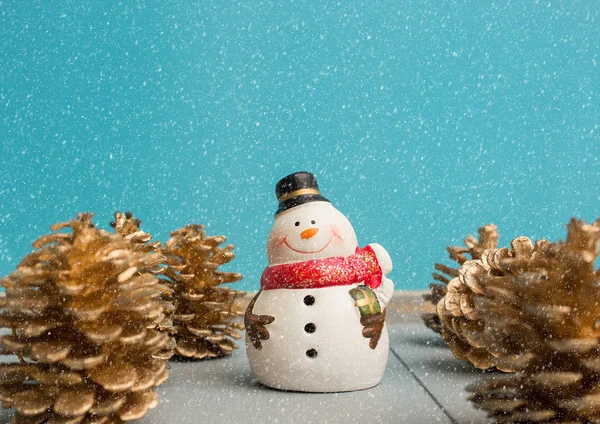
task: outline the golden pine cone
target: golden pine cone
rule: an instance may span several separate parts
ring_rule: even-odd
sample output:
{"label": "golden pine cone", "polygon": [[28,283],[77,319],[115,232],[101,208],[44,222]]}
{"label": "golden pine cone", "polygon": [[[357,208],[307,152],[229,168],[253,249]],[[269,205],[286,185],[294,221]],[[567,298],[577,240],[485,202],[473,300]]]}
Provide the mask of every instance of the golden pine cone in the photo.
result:
{"label": "golden pine cone", "polygon": [[197,358],[216,357],[229,355],[236,346],[232,339],[240,339],[243,326],[237,319],[243,314],[243,310],[236,302],[236,296],[241,293],[220,285],[240,281],[242,274],[217,271],[218,266],[226,264],[234,258],[233,245],[218,247],[227,240],[224,236],[207,236],[202,225],[189,225],[174,232],[164,246],[167,268],[164,274],[168,279],[174,294],[174,298],[177,309],[174,318],[174,326],[176,333],[176,353],[185,357]]}
{"label": "golden pine cone", "polygon": [[[438,282],[429,284],[431,292],[423,296],[424,300],[422,319],[424,320],[426,326],[437,333],[442,333],[443,324],[437,313],[437,306],[439,302],[446,294],[448,289],[447,286],[453,278],[458,277],[458,269],[437,263],[434,266],[438,272],[434,272],[432,276]],[[470,259],[466,255],[468,254],[472,260],[480,259],[484,251],[488,249],[496,249],[499,237],[497,227],[493,224],[489,224],[478,228],[479,240],[472,235],[467,236],[464,240],[465,247],[457,246],[450,246],[447,248],[450,258],[461,265]]]}
{"label": "golden pine cone", "polygon": [[478,408],[483,409],[497,422],[542,422],[561,423],[565,422],[584,423],[600,422],[600,329],[597,324],[600,320],[600,270],[594,271],[594,262],[597,256],[600,239],[600,219],[590,226],[573,218],[568,227],[567,241],[540,246],[534,255],[503,259],[500,264],[502,268],[511,270],[515,275],[504,278],[493,278],[485,282],[486,290],[502,296],[502,303],[486,296],[477,299],[479,313],[486,314],[486,328],[511,340],[513,345],[504,344],[507,349],[522,356],[519,373],[492,377],[467,388],[475,394],[470,398]]}
{"label": "golden pine cone", "polygon": [[489,249],[481,252],[478,259],[463,262],[458,271],[458,275],[449,282],[447,293],[437,306],[437,313],[442,321],[442,335],[446,343],[457,358],[465,360],[482,369],[495,368],[504,371],[513,371],[519,368],[522,357],[513,345],[514,341],[506,337],[501,333],[494,332],[486,326],[487,315],[477,307],[479,298],[489,298],[501,305],[505,296],[511,293],[497,293],[487,289],[487,282],[509,278],[519,270],[514,266],[508,266],[507,259],[526,260],[536,257],[540,249],[549,244],[546,240],[539,240],[534,246],[528,237],[518,237],[511,242],[511,248]]}
{"label": "golden pine cone", "polygon": [[[163,320],[164,310],[160,297],[167,289],[148,270],[162,262],[164,258],[160,253],[147,254],[135,251],[130,243],[119,237],[97,229],[91,222],[92,214],[80,214],[76,220],[52,226],[53,233],[39,238],[34,244],[35,251],[25,257],[15,271],[0,281],[6,290],[6,296],[0,300],[0,326],[11,329],[13,334],[2,336],[2,354],[13,354],[20,358],[20,363],[0,364],[0,399],[4,406],[17,410],[12,423],[119,423],[139,418],[159,402],[154,388],[162,383],[168,376],[166,361],[153,357],[169,343],[169,337],[154,328]],[[56,232],[69,228],[71,232]]]}

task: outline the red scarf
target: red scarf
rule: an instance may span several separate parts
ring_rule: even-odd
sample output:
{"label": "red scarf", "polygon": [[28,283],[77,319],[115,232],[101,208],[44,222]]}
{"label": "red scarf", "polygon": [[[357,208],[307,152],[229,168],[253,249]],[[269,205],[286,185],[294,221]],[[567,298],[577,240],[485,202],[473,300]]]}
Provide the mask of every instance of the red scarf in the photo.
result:
{"label": "red scarf", "polygon": [[261,277],[261,289],[266,290],[286,288],[287,289],[296,289],[317,288],[346,285],[361,283],[366,285],[373,289],[377,288],[381,284],[382,276],[382,271],[379,265],[374,251],[369,245],[364,248],[357,248],[354,255],[346,257],[333,257],[302,262],[269,266],[264,271]]}

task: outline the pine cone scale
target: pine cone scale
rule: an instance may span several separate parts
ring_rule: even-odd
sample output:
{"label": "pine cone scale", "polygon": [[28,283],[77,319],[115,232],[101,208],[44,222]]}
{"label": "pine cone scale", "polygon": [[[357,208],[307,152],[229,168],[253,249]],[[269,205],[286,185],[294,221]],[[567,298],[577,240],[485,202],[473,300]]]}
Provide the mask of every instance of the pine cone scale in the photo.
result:
{"label": "pine cone scale", "polygon": [[148,410],[158,406],[158,398],[155,392],[151,391],[144,391],[142,392],[135,392],[129,395],[125,403],[120,408],[118,412],[119,417],[124,421],[130,421],[138,419],[144,416]]}
{"label": "pine cone scale", "polygon": [[78,357],[69,357],[62,360],[61,359],[61,363],[73,370],[79,371],[88,370],[93,368],[102,363],[107,359],[105,354],[98,354],[93,356],[89,355]]}
{"label": "pine cone scale", "polygon": [[79,330],[84,334],[87,339],[94,343],[101,344],[116,340],[122,332],[122,326],[114,322],[103,323],[101,324],[93,321],[91,322],[84,322],[79,326]]}
{"label": "pine cone scale", "polygon": [[90,379],[109,391],[114,392],[121,392],[131,389],[137,380],[138,376],[134,367],[128,363],[115,360],[116,361],[110,361],[92,369],[89,373]]}
{"label": "pine cone scale", "polygon": [[106,416],[110,415],[119,410],[126,400],[126,395],[122,393],[117,393],[105,392],[97,397],[94,405],[89,411],[92,415]]}
{"label": "pine cone scale", "polygon": [[27,389],[13,395],[11,401],[13,407],[22,415],[31,416],[41,414],[53,406],[53,398],[47,395],[46,392],[39,388]]}
{"label": "pine cone scale", "polygon": [[89,411],[94,404],[96,391],[90,385],[82,385],[80,386],[72,386],[68,389],[64,389],[58,394],[53,407],[55,413],[64,416],[72,417],[75,416],[83,415]]}

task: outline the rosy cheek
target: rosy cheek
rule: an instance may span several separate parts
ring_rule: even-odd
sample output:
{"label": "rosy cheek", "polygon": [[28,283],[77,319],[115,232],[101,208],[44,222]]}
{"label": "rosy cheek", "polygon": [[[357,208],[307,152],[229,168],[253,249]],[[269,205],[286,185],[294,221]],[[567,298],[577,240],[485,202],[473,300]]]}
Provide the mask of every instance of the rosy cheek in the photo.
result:
{"label": "rosy cheek", "polygon": [[340,227],[336,226],[337,225],[332,225],[330,228],[330,230],[334,239],[334,241],[343,241],[344,237],[340,234],[342,234]]}
{"label": "rosy cheek", "polygon": [[277,236],[275,237],[269,238],[268,242],[267,243],[267,247],[268,249],[273,250],[279,248],[284,245],[285,244],[283,244],[286,238],[286,236]]}

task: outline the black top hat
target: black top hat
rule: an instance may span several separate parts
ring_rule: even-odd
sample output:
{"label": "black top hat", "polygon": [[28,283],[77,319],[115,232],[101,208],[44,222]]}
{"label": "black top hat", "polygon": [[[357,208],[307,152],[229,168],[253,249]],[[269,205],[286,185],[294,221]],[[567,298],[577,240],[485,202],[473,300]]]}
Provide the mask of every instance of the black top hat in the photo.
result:
{"label": "black top hat", "polygon": [[293,207],[311,202],[320,201],[330,202],[326,198],[321,195],[318,186],[316,178],[314,175],[308,172],[302,171],[287,176],[281,179],[276,185],[276,195],[279,202],[279,206],[275,216]]}

